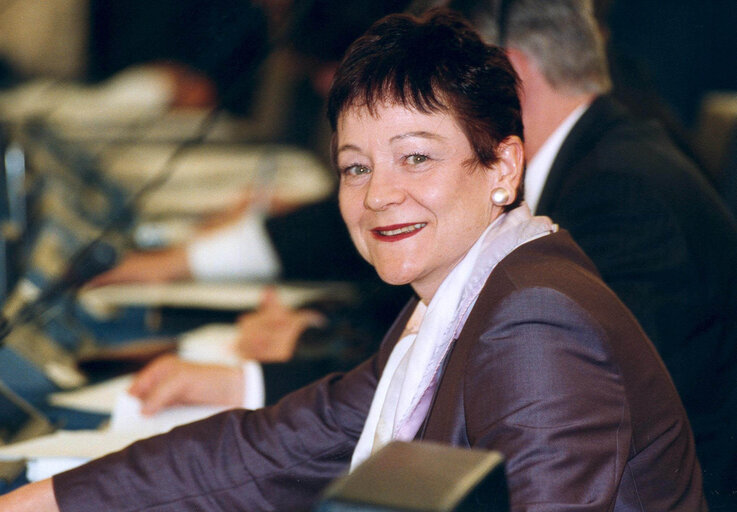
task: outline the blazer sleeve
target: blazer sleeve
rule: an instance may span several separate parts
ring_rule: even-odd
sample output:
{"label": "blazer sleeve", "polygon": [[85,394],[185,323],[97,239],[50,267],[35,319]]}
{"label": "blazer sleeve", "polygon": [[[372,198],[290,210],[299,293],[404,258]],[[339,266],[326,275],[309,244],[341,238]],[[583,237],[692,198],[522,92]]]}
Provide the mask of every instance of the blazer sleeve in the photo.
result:
{"label": "blazer sleeve", "polygon": [[54,492],[63,512],[89,512],[103,510],[154,510],[158,511],[247,510],[252,512],[264,510],[310,510],[323,487],[346,470],[369,408],[376,383],[375,357],[346,374],[333,374],[286,397],[274,406],[255,411],[235,410],[219,414],[207,419],[177,428],[166,434],[140,441],[123,450],[53,477]]}
{"label": "blazer sleeve", "polygon": [[627,459],[630,434],[629,413],[622,376],[609,354],[606,336],[584,309],[555,289],[529,288],[513,293],[505,299],[489,318],[486,329],[468,355],[463,388],[463,403],[469,445],[499,451],[504,453],[512,511],[610,511],[617,493],[619,479]]}

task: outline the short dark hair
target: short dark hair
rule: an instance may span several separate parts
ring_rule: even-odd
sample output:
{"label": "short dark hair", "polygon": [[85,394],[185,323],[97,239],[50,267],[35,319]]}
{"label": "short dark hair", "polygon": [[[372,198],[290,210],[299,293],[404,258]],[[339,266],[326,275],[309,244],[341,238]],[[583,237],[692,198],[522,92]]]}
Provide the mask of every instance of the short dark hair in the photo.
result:
{"label": "short dark hair", "polygon": [[455,117],[468,139],[478,162],[487,166],[496,162],[498,144],[509,136],[524,137],[518,90],[520,81],[502,49],[485,43],[468,22],[452,11],[443,8],[430,10],[420,18],[405,14],[393,14],[381,19],[350,46],[336,73],[328,100],[328,117],[334,134],[340,115],[353,106],[365,106],[371,114],[383,101],[393,102],[425,113],[448,112]]}

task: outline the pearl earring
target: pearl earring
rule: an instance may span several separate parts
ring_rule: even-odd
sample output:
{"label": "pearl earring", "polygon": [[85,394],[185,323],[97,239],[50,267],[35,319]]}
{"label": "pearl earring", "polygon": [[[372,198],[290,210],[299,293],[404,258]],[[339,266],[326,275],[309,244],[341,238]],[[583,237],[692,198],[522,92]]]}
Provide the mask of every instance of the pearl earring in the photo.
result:
{"label": "pearl earring", "polygon": [[499,187],[492,190],[491,197],[492,203],[497,206],[503,206],[509,202],[510,194],[505,188]]}

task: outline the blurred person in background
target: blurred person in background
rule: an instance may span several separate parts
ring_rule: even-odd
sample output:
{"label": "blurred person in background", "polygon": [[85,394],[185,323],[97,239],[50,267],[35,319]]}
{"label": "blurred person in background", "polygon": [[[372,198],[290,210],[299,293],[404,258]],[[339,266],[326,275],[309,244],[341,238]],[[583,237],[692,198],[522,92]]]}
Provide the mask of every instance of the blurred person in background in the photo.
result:
{"label": "blurred person in background", "polygon": [[[408,288],[385,286],[356,251],[341,220],[336,197],[302,207],[272,203],[267,214],[250,211],[250,198],[246,192],[243,204],[209,222],[188,243],[160,250],[128,252],[116,267],[92,280],[87,286],[101,286],[118,283],[164,282],[188,279],[207,280],[226,280],[349,281],[357,286],[358,304],[331,304],[297,311],[281,304],[275,294],[268,294],[258,310],[244,314],[239,320],[238,344],[242,357],[262,362],[267,405],[286,393],[328,372],[349,369],[372,352],[410,293]],[[291,48],[304,80],[294,111],[286,121],[285,130],[302,135],[280,139],[311,146],[310,139],[327,149],[329,128],[324,117],[324,102],[336,67],[346,47],[374,21],[385,14],[403,10],[409,2],[402,0],[387,0],[367,3],[330,0],[294,2],[291,8],[299,11],[277,43]],[[167,405],[204,402],[242,405],[243,373],[248,371],[246,366],[237,369],[196,364],[166,355],[144,370],[132,391],[144,400],[144,411],[152,413]],[[255,2],[251,9],[274,8],[265,19],[284,21],[283,3]],[[232,383],[226,388],[237,391],[218,398],[211,385],[208,390],[194,384],[218,381]],[[130,37],[145,40],[145,34],[134,32]],[[204,44],[197,38],[193,46],[199,48]],[[248,48],[239,46],[233,57]],[[227,82],[218,89],[233,87]],[[215,52],[217,46],[204,53]]]}
{"label": "blurred person in background", "polygon": [[513,0],[501,2],[484,0],[461,6],[490,41],[502,43],[522,81],[522,103],[527,161],[525,192],[528,204],[538,214],[550,216],[569,232],[596,265],[603,278],[632,311],[661,354],[681,396],[693,427],[708,499],[713,510],[734,510],[737,496],[737,369],[737,239],[736,223],[700,169],[676,147],[663,128],[654,121],[638,121],[609,94],[611,86],[603,44],[590,0]]}

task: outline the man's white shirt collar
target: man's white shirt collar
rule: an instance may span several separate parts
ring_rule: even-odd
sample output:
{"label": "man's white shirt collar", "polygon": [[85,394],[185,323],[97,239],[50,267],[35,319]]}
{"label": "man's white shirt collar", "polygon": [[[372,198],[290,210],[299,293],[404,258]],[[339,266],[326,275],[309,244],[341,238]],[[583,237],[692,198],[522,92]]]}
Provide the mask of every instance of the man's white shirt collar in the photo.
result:
{"label": "man's white shirt collar", "polygon": [[533,213],[535,213],[547,178],[553,163],[564,141],[573,127],[588,108],[591,103],[585,102],[572,111],[547,139],[535,155],[528,162],[525,173],[525,200]]}

